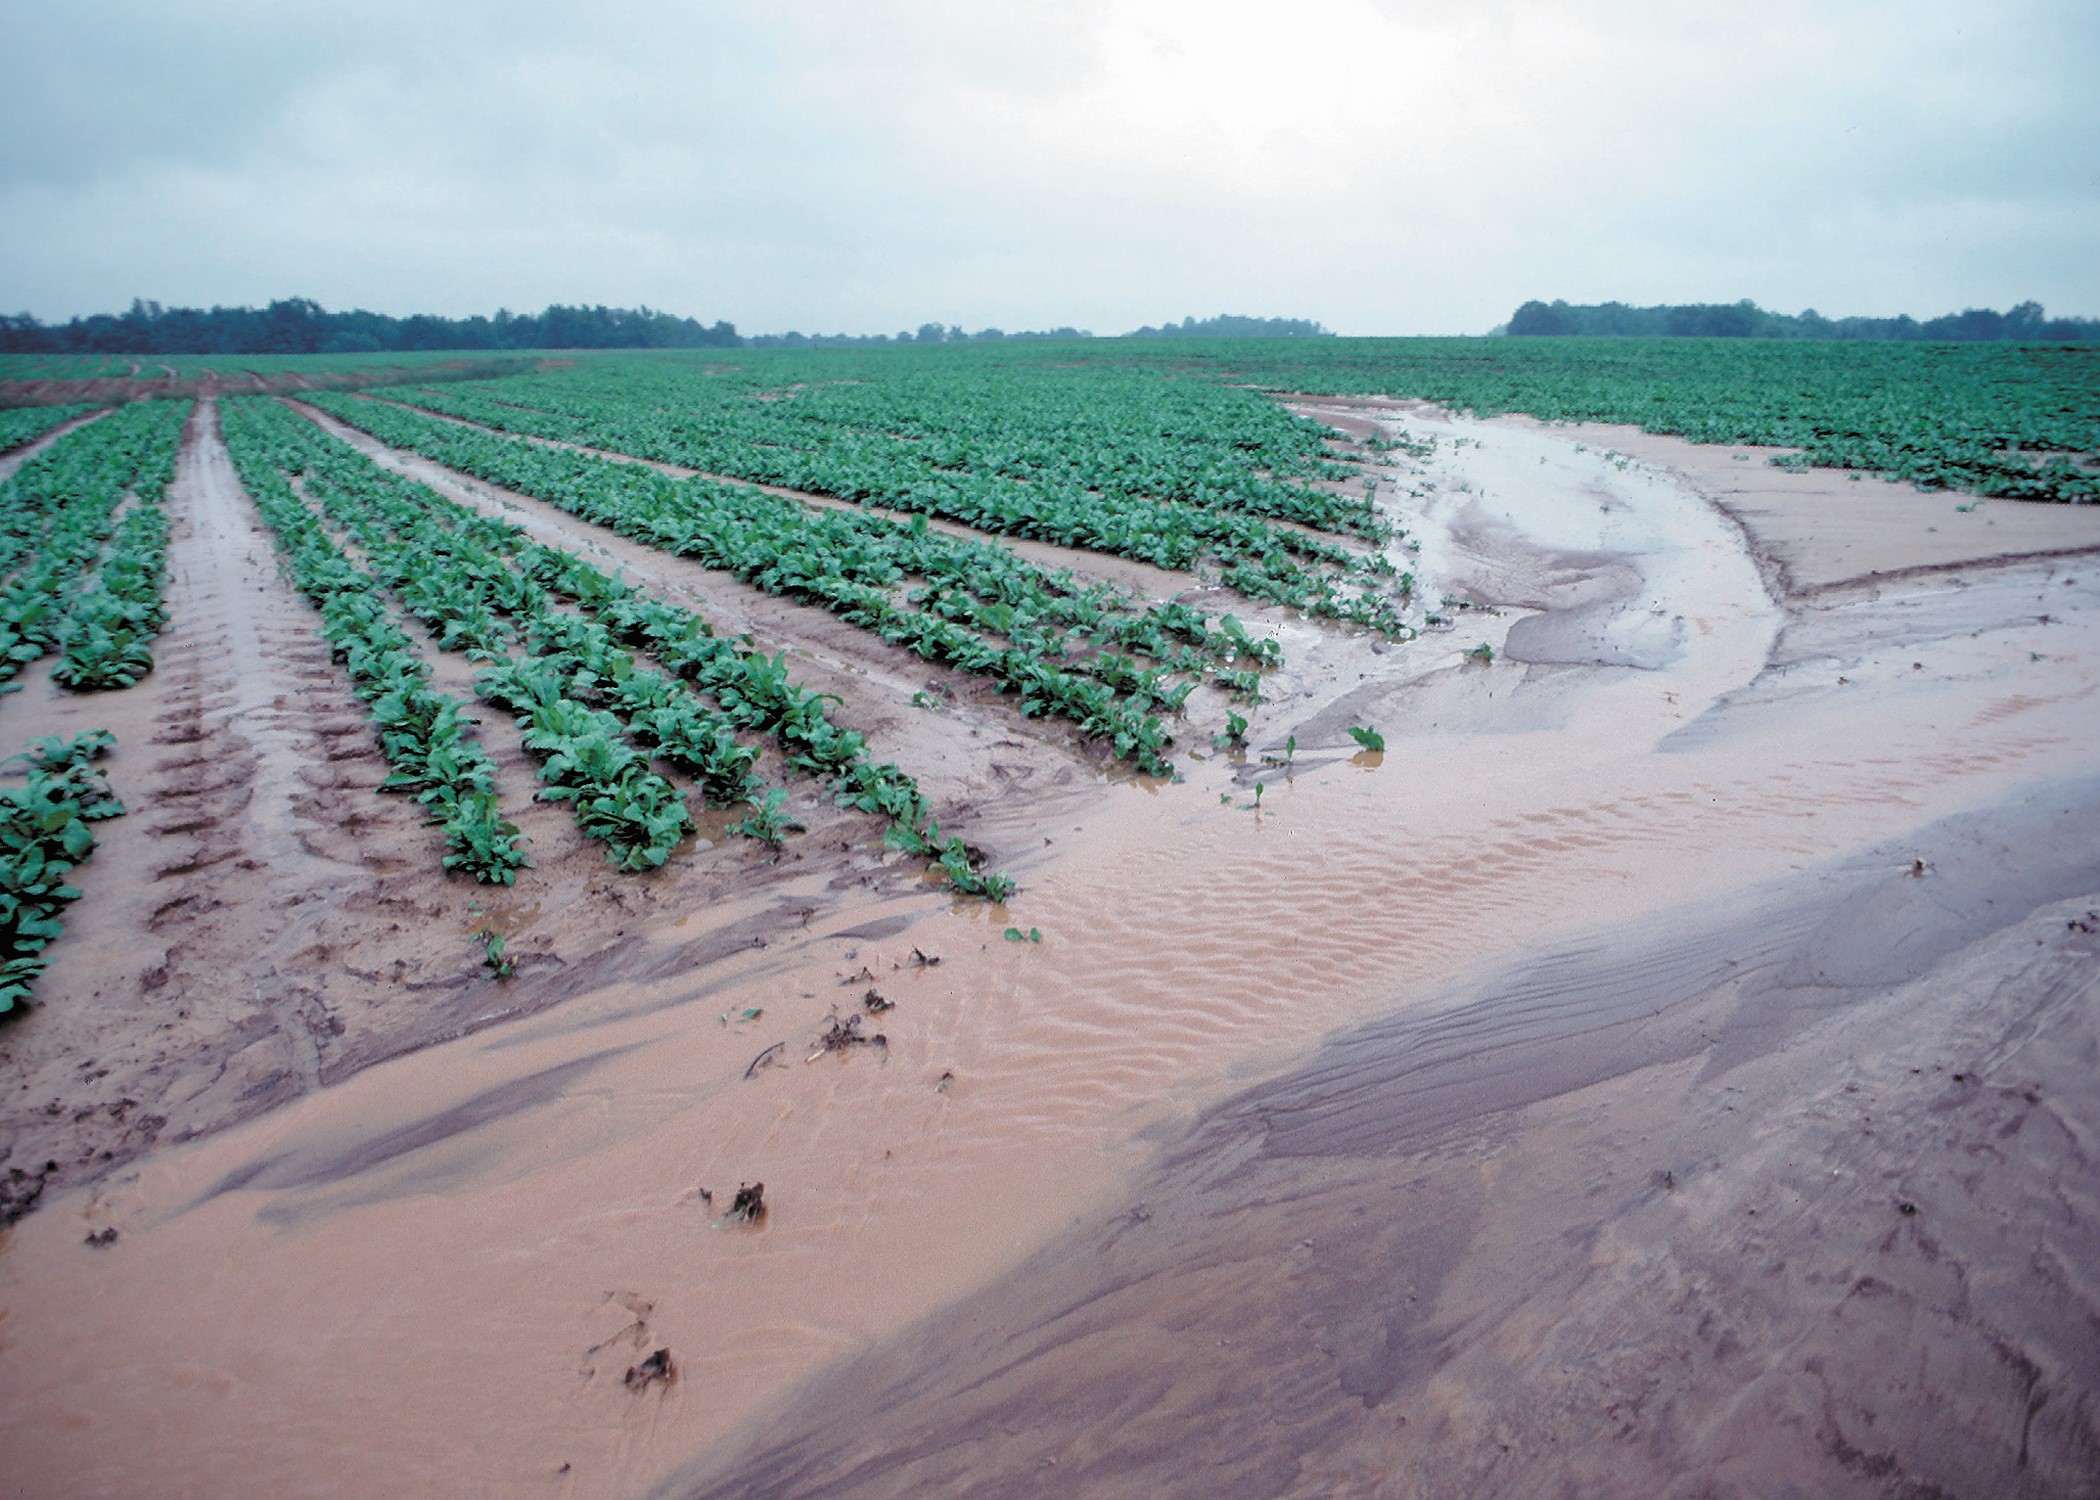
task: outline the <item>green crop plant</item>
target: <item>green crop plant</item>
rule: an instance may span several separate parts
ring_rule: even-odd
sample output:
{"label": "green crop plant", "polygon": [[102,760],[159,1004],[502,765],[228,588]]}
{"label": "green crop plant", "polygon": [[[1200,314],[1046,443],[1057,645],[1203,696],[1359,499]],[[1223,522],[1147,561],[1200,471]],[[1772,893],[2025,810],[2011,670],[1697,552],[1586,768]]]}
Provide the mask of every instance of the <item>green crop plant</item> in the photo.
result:
{"label": "green crop plant", "polygon": [[784,789],[774,788],[755,804],[750,815],[732,826],[731,831],[778,849],[788,832],[799,830],[804,826],[784,811],[787,795]]}
{"label": "green crop plant", "polygon": [[27,1002],[45,965],[44,949],[63,932],[62,911],[82,893],[66,881],[76,867],[93,853],[97,842],[90,823],[121,815],[125,809],[100,770],[91,763],[115,744],[108,731],[94,730],[73,740],[42,739],[17,758],[30,767],[20,785],[0,785],[0,1013]]}
{"label": "green crop plant", "polygon": [[1353,725],[1348,727],[1348,733],[1363,750],[1373,753],[1382,753],[1385,749],[1385,741],[1383,735],[1375,728]]}
{"label": "green crop plant", "polygon": [[506,956],[507,939],[503,934],[492,928],[477,930],[473,936],[482,940],[484,953],[483,964],[497,979],[507,979],[513,974],[515,966],[514,961]]}

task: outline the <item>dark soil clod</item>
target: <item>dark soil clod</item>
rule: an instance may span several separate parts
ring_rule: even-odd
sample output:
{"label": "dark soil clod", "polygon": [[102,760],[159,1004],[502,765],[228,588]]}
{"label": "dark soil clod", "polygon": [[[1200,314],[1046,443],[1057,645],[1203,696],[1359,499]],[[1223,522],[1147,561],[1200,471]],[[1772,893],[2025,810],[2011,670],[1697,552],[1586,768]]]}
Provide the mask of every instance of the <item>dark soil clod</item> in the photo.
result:
{"label": "dark soil clod", "polygon": [[767,1210],[764,1200],[764,1182],[741,1184],[734,1198],[725,1219],[732,1222],[754,1223],[765,1217]]}
{"label": "dark soil clod", "polygon": [[103,1248],[115,1243],[119,1236],[119,1231],[114,1227],[108,1227],[100,1231],[87,1233],[84,1244],[96,1248]]}
{"label": "dark soil clod", "polygon": [[894,1004],[871,986],[863,997],[863,1006],[869,1014],[879,1014],[892,1008]]}
{"label": "dark soil clod", "polygon": [[670,1384],[676,1380],[677,1370],[667,1347],[660,1348],[640,1363],[628,1369],[622,1380],[629,1390],[640,1392],[659,1382]]}
{"label": "dark soil clod", "polygon": [[[865,1035],[862,1030],[862,1015],[853,1014],[842,1017],[833,1012],[825,1029],[817,1039],[816,1048],[809,1061],[828,1053],[843,1054],[856,1047],[870,1046],[886,1050],[887,1040],[883,1034]],[[885,1001],[880,1008],[887,1009],[889,1004]]]}

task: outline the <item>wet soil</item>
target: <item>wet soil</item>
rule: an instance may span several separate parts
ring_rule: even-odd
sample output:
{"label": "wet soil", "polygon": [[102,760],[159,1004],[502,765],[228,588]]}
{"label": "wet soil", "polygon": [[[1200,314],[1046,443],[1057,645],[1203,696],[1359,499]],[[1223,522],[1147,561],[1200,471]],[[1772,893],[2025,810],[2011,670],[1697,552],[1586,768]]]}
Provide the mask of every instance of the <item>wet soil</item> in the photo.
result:
{"label": "wet soil", "polygon": [[2100,816],[2100,782],[2086,780],[1988,814],[1958,817],[1719,908],[1686,910],[1515,969],[1441,1006],[1339,1034],[1302,1065],[1227,1102],[1171,1141],[1122,1206],[962,1303],[813,1384],[732,1462],[709,1461],[657,1488],[659,1496],[1558,1494],[2084,1495],[2100,1465],[2100,1294],[2084,1271],[2100,1261],[2100,1205],[2090,1124],[2100,1116],[2100,853],[2082,833]]}
{"label": "wet soil", "polygon": [[[1292,660],[1245,754],[1186,759],[1180,783],[1038,780],[1006,803],[963,733],[953,776],[1024,876],[1006,912],[846,872],[742,870],[707,900],[643,902],[578,852],[510,922],[553,934],[561,966],[502,985],[476,978],[462,905],[433,920],[465,987],[371,1007],[406,1039],[427,1010],[453,1019],[382,1063],[322,1072],[265,1113],[55,1184],[0,1250],[0,1437],[29,1493],[347,1493],[1788,1493],[2071,1493],[2091,1451],[2093,1030],[2090,840],[2100,675],[2100,574],[2091,555],[1968,558],[1959,569],[1871,578],[1880,554],[1799,598],[1778,590],[1753,518],[1719,510],[1690,471],[1610,458],[1568,433],[1450,418],[1435,456],[1390,462],[1381,491],[1418,545],[1406,558],[1447,623],[1400,647],[1274,619]],[[907,678],[798,619],[509,496],[478,497],[807,652],[882,729]],[[298,971],[342,986],[345,954],[404,940],[348,904],[398,877],[348,874],[333,901],[358,946]],[[228,973],[275,930],[230,889]],[[885,1046],[823,1046],[872,986]],[[401,875],[464,899],[404,828]],[[739,1187],[762,1181],[764,1220],[725,1220]],[[1016,736],[1013,758],[1043,771],[1071,752]],[[407,978],[443,977],[436,948],[407,951]],[[1350,723],[1384,731],[1384,755],[1357,754]],[[1394,432],[1443,418],[1379,411]],[[664,1349],[663,1379],[627,1380]]]}

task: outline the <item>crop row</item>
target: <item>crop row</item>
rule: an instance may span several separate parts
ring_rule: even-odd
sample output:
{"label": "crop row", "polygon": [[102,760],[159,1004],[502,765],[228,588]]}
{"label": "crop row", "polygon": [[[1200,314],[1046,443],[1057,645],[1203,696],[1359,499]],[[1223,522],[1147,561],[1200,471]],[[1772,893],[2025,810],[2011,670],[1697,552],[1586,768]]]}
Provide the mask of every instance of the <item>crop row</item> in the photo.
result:
{"label": "crop row", "polygon": [[[311,429],[273,405],[244,410],[243,444],[262,434],[271,466],[297,483],[296,493],[347,538],[384,594],[432,631],[442,649],[463,650],[494,668],[475,681],[476,696],[508,710],[519,723],[523,747],[539,761],[543,800],[567,802],[581,833],[606,845],[608,859],[618,870],[637,871],[659,867],[693,824],[682,792],[623,741],[621,721],[582,702],[574,672],[544,655],[510,656],[519,636],[505,614],[531,614],[546,607],[545,590],[471,555],[472,539],[458,545],[433,527],[401,526],[400,507],[373,493],[353,454],[321,451]],[[530,690],[505,691],[522,680]]]}
{"label": "crop row", "polygon": [[55,679],[75,689],[127,686],[151,668],[151,641],[165,619],[160,599],[166,539],[162,497],[172,478],[188,403],[139,403],[67,434],[25,463],[0,489],[0,683],[6,683],[56,645],[66,654]]}
{"label": "crop row", "polygon": [[47,432],[96,408],[90,404],[28,407],[0,410],[0,454],[21,446]]}
{"label": "crop row", "polygon": [[240,480],[273,534],[292,584],[320,611],[323,635],[372,719],[390,772],[381,789],[412,793],[445,836],[444,867],[463,870],[484,883],[510,884],[525,862],[516,825],[504,817],[497,800],[495,766],[469,734],[472,723],[459,700],[430,687],[428,666],[394,617],[374,580],[345,557],[271,460],[270,444],[251,403],[227,402],[221,404],[222,428]]}
{"label": "crop row", "polygon": [[74,869],[92,854],[97,844],[91,823],[123,814],[125,809],[94,762],[114,746],[114,738],[105,730],[91,730],[70,741],[54,737],[37,741],[13,761],[26,763],[27,774],[19,784],[0,786],[0,1013],[26,1002],[45,965],[44,949],[63,932],[62,911],[82,893],[66,882]]}
{"label": "crop row", "polygon": [[512,439],[373,402],[350,399],[317,402],[380,439],[524,493],[656,547],[723,569],[761,589],[821,606],[930,660],[987,677],[1019,696],[1024,714],[1060,714],[1150,772],[1163,772],[1170,735],[1158,711],[1177,712],[1201,674],[1251,698],[1259,693],[1259,672],[1278,658],[1274,642],[1256,638],[1231,616],[1213,617],[1175,602],[1143,609],[1117,591],[1034,567],[998,545],[950,537],[923,524],[809,505],[748,487],[701,479],[671,480],[649,469]]}
{"label": "crop row", "polygon": [[[1095,452],[1082,433],[1057,435],[1066,462],[1022,476],[1019,461],[976,453],[958,437],[949,452],[928,438],[860,430],[841,422],[787,419],[833,387],[761,393],[690,370],[633,373],[610,363],[571,375],[394,391],[401,400],[506,431],[581,444],[721,475],[958,521],[978,530],[1121,556],[1177,572],[1215,571],[1217,580],[1251,598],[1399,635],[1406,632],[1398,611],[1410,585],[1380,550],[1345,546],[1317,531],[1346,530],[1383,543],[1391,534],[1368,499],[1282,486],[1244,468],[1224,468],[1214,480],[1179,481],[1180,499],[1142,491],[1147,471],[1125,472],[1111,459],[1083,462]],[[1225,435],[1201,434],[1183,450],[1215,456],[1236,453]],[[1290,511],[1281,525],[1258,512]],[[937,392],[916,393],[935,412]],[[1271,498],[1260,507],[1242,491]]]}
{"label": "crop row", "polygon": [[[626,868],[657,862],[683,827],[683,811],[647,779],[652,757],[689,774],[716,806],[751,800],[754,809],[737,830],[776,844],[787,827],[784,788],[767,789],[753,769],[759,750],[738,740],[739,730],[769,734],[789,768],[825,778],[841,802],[888,818],[891,843],[935,860],[958,890],[998,898],[1011,891],[1010,881],[981,871],[962,839],[943,835],[914,782],[896,766],[872,762],[861,735],[835,724],[825,697],[795,686],[784,661],[719,638],[700,617],[641,592],[565,552],[389,473],[274,406],[249,415],[270,428],[273,461],[297,475],[300,489],[351,536],[381,578],[449,649],[464,649],[483,664],[476,693],[517,716],[555,794],[576,800],[587,830],[626,850]],[[662,672],[637,662],[637,650],[655,659]]]}

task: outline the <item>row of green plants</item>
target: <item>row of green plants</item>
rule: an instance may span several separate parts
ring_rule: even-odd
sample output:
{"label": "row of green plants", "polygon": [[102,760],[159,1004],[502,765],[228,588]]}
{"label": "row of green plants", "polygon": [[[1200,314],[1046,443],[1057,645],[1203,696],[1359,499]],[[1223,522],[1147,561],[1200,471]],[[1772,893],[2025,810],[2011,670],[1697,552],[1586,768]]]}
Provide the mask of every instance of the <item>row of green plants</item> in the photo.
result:
{"label": "row of green plants", "polygon": [[68,879],[98,846],[92,824],[126,811],[96,762],[115,746],[109,731],[96,729],[71,739],[56,737],[37,740],[7,764],[24,766],[26,773],[19,782],[0,782],[0,1013],[27,1003],[46,964],[45,949],[64,931],[63,911],[82,894]]}
{"label": "row of green plants", "polygon": [[381,789],[413,795],[444,836],[444,867],[465,872],[483,883],[509,885],[527,863],[519,830],[499,807],[495,767],[471,734],[473,723],[459,700],[430,686],[428,665],[393,614],[374,579],[347,559],[270,458],[270,443],[252,402],[222,403],[222,429],[239,478],[272,533],[292,585],[320,612],[322,633],[373,722],[390,773]]}
{"label": "row of green plants", "polygon": [[270,440],[269,461],[347,542],[388,597],[432,633],[441,649],[465,652],[485,667],[474,683],[477,697],[512,714],[524,748],[539,764],[542,800],[567,803],[581,834],[604,845],[611,865],[629,873],[661,867],[694,824],[682,790],[651,767],[652,755],[627,744],[623,720],[587,700],[589,685],[541,641],[526,639],[524,655],[512,656],[534,620],[553,611],[545,588],[516,575],[473,537],[459,538],[385,483],[386,476],[274,405],[248,413]]}
{"label": "row of green plants", "polygon": [[58,646],[66,655],[54,676],[64,685],[78,689],[128,686],[151,668],[151,641],[165,620],[160,597],[167,537],[162,498],[171,480],[189,403],[136,403],[66,434],[22,465],[0,488],[0,683],[8,686],[24,667]]}
{"label": "row of green plants", "polygon": [[92,403],[0,409],[0,454],[29,443],[45,433],[95,409]]}
{"label": "row of green plants", "polygon": [[[1409,585],[1380,546],[1344,545],[1333,532],[1383,545],[1393,534],[1364,490],[1341,494],[1269,478],[1263,464],[1317,465],[1321,479],[1351,474],[1317,453],[1320,429],[1296,435],[1311,454],[1241,433],[1254,412],[1290,425],[1300,421],[1247,392],[1233,392],[1233,424],[1211,412],[1130,424],[1125,407],[1146,412],[1145,395],[1219,396],[1223,388],[1204,382],[1175,383],[1141,373],[1045,404],[1037,381],[833,379],[771,387],[688,364],[624,364],[614,361],[552,376],[390,391],[399,400],[505,431],[570,442],[722,475],[961,522],[981,531],[1127,557],[1169,570],[1204,574],[1253,599],[1399,635]],[[881,411],[839,410],[841,402],[871,400],[881,393]],[[1147,447],[1169,450],[1182,464],[1144,461]]]}
{"label": "row of green plants", "polygon": [[169,524],[164,506],[136,497],[119,521],[98,567],[85,579],[70,605],[56,642],[61,658],[52,675],[61,686],[77,691],[131,687],[153,668],[153,643],[168,619],[163,594]]}
{"label": "row of green plants", "polygon": [[930,660],[988,678],[1019,697],[1022,713],[1060,715],[1151,774],[1167,774],[1172,734],[1161,714],[1176,714],[1203,678],[1251,700],[1259,697],[1260,674],[1279,659],[1277,643],[1256,637],[1232,616],[1215,617],[1176,602],[1146,608],[1122,592],[1036,567],[996,544],[952,537],[925,524],[806,504],[753,488],[701,479],[673,480],[653,470],[507,437],[370,401],[321,398],[315,403],[381,440],[523,493],[653,546],[726,570],[762,590],[818,605]]}
{"label": "row of green plants", "polygon": [[[630,869],[658,862],[684,828],[675,789],[647,768],[656,759],[691,777],[710,805],[752,807],[735,831],[776,844],[795,825],[785,812],[786,788],[768,786],[755,769],[761,750],[739,737],[752,731],[769,736],[788,769],[826,780],[841,803],[887,818],[891,844],[934,861],[959,891],[998,900],[1012,891],[1010,879],[987,871],[961,838],[943,833],[913,780],[894,765],[872,761],[861,735],[834,722],[830,698],[795,685],[784,660],[716,636],[706,622],[525,533],[382,469],[278,406],[243,413],[269,433],[272,460],[354,542],[375,573],[446,648],[463,650],[482,665],[475,691],[515,715],[555,792],[606,824],[585,829],[631,852],[617,862]],[[607,802],[606,786],[625,790]]]}

